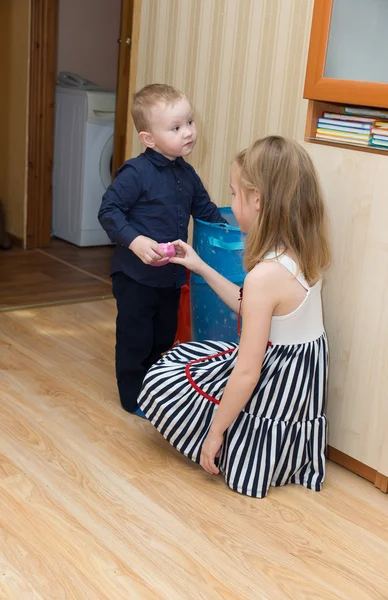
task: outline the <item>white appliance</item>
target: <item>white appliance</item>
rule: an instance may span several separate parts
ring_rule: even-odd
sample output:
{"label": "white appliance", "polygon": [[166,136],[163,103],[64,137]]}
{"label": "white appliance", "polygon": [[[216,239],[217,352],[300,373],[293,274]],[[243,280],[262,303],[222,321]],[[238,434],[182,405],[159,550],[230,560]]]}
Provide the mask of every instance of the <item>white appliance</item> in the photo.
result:
{"label": "white appliance", "polygon": [[53,176],[53,214],[52,233],[57,237],[68,241],[79,246],[106,245],[112,243],[98,222],[97,216],[103,194],[111,182],[111,169],[113,150],[115,107],[115,93],[103,91],[89,91],[72,87],[56,86],[55,132]]}

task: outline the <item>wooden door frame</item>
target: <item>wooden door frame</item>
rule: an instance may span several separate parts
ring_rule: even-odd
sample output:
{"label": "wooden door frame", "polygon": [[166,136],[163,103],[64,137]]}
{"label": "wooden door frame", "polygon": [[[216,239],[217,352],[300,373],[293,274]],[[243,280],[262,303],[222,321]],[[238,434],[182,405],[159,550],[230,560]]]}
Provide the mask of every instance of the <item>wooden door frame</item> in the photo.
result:
{"label": "wooden door frame", "polygon": [[30,19],[30,60],[29,75],[27,177],[27,191],[26,232],[25,247],[30,248],[42,247],[49,245],[51,233],[52,195],[51,177],[53,160],[54,117],[55,82],[56,74],[57,16],[57,2],[50,0],[31,0],[30,5],[31,14]]}
{"label": "wooden door frame", "polygon": [[[58,1],[54,0],[30,0],[30,50],[28,114],[27,193],[25,248],[30,249],[49,246],[51,237],[52,203],[52,176],[54,145],[54,114],[57,50]],[[136,70],[138,51],[140,24],[141,0],[133,0],[130,72],[130,91],[134,87],[136,79]]]}

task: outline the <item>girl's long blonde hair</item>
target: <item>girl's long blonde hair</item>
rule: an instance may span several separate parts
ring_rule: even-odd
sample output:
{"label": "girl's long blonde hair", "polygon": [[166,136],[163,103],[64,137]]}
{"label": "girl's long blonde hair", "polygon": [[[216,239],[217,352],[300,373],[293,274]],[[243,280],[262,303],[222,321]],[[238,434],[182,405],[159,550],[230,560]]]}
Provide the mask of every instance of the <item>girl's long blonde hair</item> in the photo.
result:
{"label": "girl's long blonde hair", "polygon": [[328,241],[325,209],[318,179],[314,166],[307,152],[297,143],[279,136],[270,136],[255,142],[247,149],[238,154],[235,161],[237,175],[243,192],[258,189],[260,196],[260,210],[248,233],[245,252],[244,265],[247,271],[251,271],[258,262],[262,261],[266,253],[274,251],[280,254],[290,252],[296,260],[299,268],[310,285],[320,279],[324,270],[330,264],[330,250]]}

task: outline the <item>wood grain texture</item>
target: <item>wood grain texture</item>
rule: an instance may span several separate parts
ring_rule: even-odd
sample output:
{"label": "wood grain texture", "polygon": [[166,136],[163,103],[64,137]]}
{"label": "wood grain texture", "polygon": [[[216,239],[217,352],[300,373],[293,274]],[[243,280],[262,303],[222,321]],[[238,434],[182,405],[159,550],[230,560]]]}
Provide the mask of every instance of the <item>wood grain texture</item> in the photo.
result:
{"label": "wood grain texture", "polygon": [[25,251],[17,248],[0,254],[0,309],[9,309],[17,307],[55,303],[63,303],[88,299],[111,296],[111,286],[109,277],[111,256],[113,251],[112,247],[79,248],[58,240],[53,240],[49,249],[45,250],[33,250]]}
{"label": "wood grain texture", "polygon": [[[120,36],[118,40],[119,47],[117,71],[116,105],[115,116],[114,147],[112,170],[112,176],[124,162],[125,158],[127,127],[129,95],[130,67],[132,47],[132,30],[133,18],[134,0],[122,0],[121,7]],[[129,45],[126,40],[130,40]]]}
{"label": "wood grain texture", "polygon": [[[133,138],[136,134],[131,114],[132,98],[137,88],[136,84],[139,55],[139,42],[142,4],[142,0],[131,0],[130,10],[132,10],[131,33],[131,47],[129,63],[129,73],[127,91],[127,100],[126,107],[127,111],[126,116],[123,114],[123,122],[125,119],[125,134],[124,157],[126,159],[132,158],[132,148]],[[129,2],[129,0],[124,1]]]}
{"label": "wood grain texture", "polygon": [[308,150],[316,166],[322,184],[329,213],[333,251],[333,264],[325,279],[323,291],[325,325],[328,333],[330,356],[328,399],[329,441],[330,446],[388,477],[388,406],[387,402],[388,376],[388,313],[387,309],[388,269],[387,234],[388,210],[387,194],[388,182],[387,157],[369,154],[326,146],[305,143],[304,147]]}
{"label": "wood grain texture", "polygon": [[374,469],[329,445],[327,448],[327,455],[329,459],[345,468],[362,477],[373,483],[375,483],[377,475],[376,469]]}
{"label": "wood grain texture", "polygon": [[53,143],[54,131],[54,108],[56,65],[57,23],[57,4],[48,0],[35,0],[31,5],[30,41],[29,104],[27,198],[26,248],[33,248],[49,246],[51,234]]}
{"label": "wood grain texture", "polygon": [[114,330],[115,308],[113,300],[98,302],[0,313],[0,512],[2,526],[0,536],[0,599],[133,600],[259,600],[386,600],[387,583],[388,521],[387,498],[366,481],[330,463],[323,491],[317,494],[296,486],[272,489],[266,500],[254,500],[231,492],[221,477],[212,477],[172,449],[149,423],[125,413],[119,406],[114,377]]}
{"label": "wood grain texture", "polygon": [[78,268],[106,281],[110,281],[110,270],[112,255],[113,257],[114,246],[79,247],[56,238],[52,238],[49,248],[40,251],[41,254],[49,255],[58,261],[62,261],[74,267]]}
{"label": "wood grain texture", "polygon": [[373,483],[380,490],[384,493],[388,493],[388,476],[384,476],[383,474],[359,461],[356,460],[350,456],[328,445],[327,450],[327,457],[332,461],[339,465],[364,478]]}
{"label": "wood grain texture", "polygon": [[25,204],[27,181],[26,173],[27,157],[29,56],[30,52],[29,43],[30,17],[31,0],[20,0],[16,2],[11,0],[1,0],[0,8],[0,121],[0,197],[3,201],[5,208],[8,232],[21,239],[24,244],[25,232]]}
{"label": "wood grain texture", "polygon": [[375,486],[383,492],[387,494],[388,492],[388,476],[384,476],[383,474],[379,473],[377,473],[375,481]]}

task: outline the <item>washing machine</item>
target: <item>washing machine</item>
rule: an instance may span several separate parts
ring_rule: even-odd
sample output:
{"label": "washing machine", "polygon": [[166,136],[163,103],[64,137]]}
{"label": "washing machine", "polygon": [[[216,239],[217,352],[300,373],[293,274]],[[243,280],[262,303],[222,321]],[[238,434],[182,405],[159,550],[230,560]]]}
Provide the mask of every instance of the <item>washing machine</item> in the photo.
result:
{"label": "washing machine", "polygon": [[57,237],[79,246],[111,245],[110,240],[100,225],[97,216],[103,194],[111,182],[111,171],[113,151],[115,108],[115,94],[111,92],[86,90],[56,86],[54,158],[53,171],[53,212],[52,233]]}

